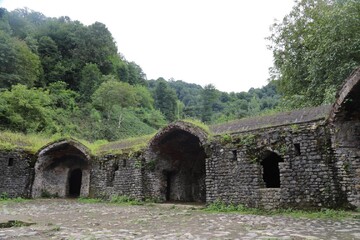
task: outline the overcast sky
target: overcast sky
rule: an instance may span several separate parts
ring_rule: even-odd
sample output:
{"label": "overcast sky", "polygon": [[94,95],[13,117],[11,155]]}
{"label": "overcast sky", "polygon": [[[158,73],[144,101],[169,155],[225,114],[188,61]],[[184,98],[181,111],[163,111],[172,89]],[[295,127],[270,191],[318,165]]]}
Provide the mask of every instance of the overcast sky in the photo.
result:
{"label": "overcast sky", "polygon": [[260,87],[267,84],[268,75],[268,68],[272,66],[272,52],[265,47],[268,43],[265,39],[270,33],[269,28],[275,19],[280,20],[289,12],[294,4],[293,0],[162,0],[105,0],[99,1],[81,0],[0,0],[0,6],[10,10],[26,7],[41,12],[49,17],[69,16],[73,20],[78,20],[86,25],[99,21],[105,24],[113,35],[119,50],[128,61],[135,61],[147,75],[147,79],[156,79],[161,76],[167,79],[172,78],[202,85],[213,83],[220,91],[246,91],[252,87]]}

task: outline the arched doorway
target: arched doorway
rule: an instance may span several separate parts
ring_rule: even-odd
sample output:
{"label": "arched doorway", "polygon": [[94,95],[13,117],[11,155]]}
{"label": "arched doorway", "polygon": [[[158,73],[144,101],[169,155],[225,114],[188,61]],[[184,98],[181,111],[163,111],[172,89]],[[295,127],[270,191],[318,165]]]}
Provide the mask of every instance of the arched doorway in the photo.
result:
{"label": "arched doorway", "polygon": [[81,169],[77,168],[79,169],[72,170],[69,175],[69,179],[68,183],[69,187],[69,191],[68,196],[71,197],[78,197],[80,196],[81,188],[82,177],[82,173]]}
{"label": "arched doorway", "polygon": [[283,162],[283,160],[279,155],[274,152],[269,151],[264,154],[263,160],[261,161],[262,169],[262,177],[266,188],[280,188],[281,183],[280,182],[280,177],[279,162]]}
{"label": "arched doorway", "polygon": [[[156,136],[151,143],[151,148],[156,158],[156,166],[154,171],[156,178],[156,180],[153,185],[156,196],[152,196],[164,201],[191,202],[206,202],[206,191],[205,178],[206,174],[205,167],[205,163],[206,155],[200,139],[197,134],[191,131],[188,127],[184,130],[183,123],[178,124],[171,125]],[[197,128],[191,129],[196,132]]]}
{"label": "arched doorway", "polygon": [[62,140],[64,141],[57,142],[47,146],[40,150],[38,155],[38,159],[35,165],[35,176],[32,191],[32,197],[50,196],[65,197],[69,197],[88,196],[89,192],[90,178],[90,158],[85,147],[81,144],[72,140]]}

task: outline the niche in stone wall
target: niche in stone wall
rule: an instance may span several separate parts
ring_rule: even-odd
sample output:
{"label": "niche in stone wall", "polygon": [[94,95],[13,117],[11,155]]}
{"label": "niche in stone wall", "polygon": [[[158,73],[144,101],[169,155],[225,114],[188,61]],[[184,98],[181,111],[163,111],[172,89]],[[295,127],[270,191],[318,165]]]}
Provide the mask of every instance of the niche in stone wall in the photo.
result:
{"label": "niche in stone wall", "polygon": [[279,162],[283,162],[283,160],[279,155],[274,152],[270,151],[266,151],[264,155],[263,156],[261,163],[262,167],[262,177],[264,184],[266,188],[280,188],[281,183],[280,179],[280,175]]}
{"label": "niche in stone wall", "polygon": [[32,197],[48,196],[71,197],[88,196],[89,190],[90,161],[88,153],[84,146],[79,143],[69,140],[71,141],[65,141],[57,142],[45,147],[39,152],[38,159],[35,165],[35,177],[33,185]]}
{"label": "niche in stone wall", "polygon": [[300,143],[294,143],[294,147],[295,155],[297,156],[301,155]]}
{"label": "niche in stone wall", "polygon": [[165,201],[198,202],[205,202],[206,193],[205,184],[205,162],[206,154],[198,137],[191,133],[180,129],[174,128],[163,134],[157,138],[152,142],[152,148],[156,156],[154,156],[157,160],[154,172],[157,177],[160,195],[156,197]]}
{"label": "niche in stone wall", "polygon": [[10,157],[8,160],[8,166],[13,166],[14,164],[14,158]]}

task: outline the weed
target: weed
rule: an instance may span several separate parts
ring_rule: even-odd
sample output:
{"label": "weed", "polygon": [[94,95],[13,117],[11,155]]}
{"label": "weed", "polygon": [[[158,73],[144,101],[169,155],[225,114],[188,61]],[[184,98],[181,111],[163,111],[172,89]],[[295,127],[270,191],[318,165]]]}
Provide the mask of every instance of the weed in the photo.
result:
{"label": "weed", "polygon": [[112,195],[110,199],[110,203],[120,204],[133,205],[144,205],[144,202],[140,201],[125,195]]}
{"label": "weed", "polygon": [[262,215],[278,215],[289,216],[295,218],[323,219],[342,219],[351,217],[356,218],[357,215],[353,216],[351,212],[340,210],[326,209],[322,209],[318,211],[312,211],[296,210],[289,208],[290,209],[285,209],[267,210],[255,208],[249,208],[241,204],[236,205],[232,204],[227,204],[223,201],[217,200],[205,208],[205,211],[216,212],[233,212],[245,214]]}

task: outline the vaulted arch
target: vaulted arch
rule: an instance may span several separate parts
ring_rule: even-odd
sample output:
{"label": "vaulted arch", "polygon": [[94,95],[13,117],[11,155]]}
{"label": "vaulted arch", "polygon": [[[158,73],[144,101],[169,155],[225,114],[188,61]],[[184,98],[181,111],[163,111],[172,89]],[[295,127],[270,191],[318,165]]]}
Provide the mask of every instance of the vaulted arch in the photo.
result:
{"label": "vaulted arch", "polygon": [[162,129],[150,142],[150,149],[155,159],[155,182],[153,183],[154,191],[158,198],[164,201],[200,202],[205,202],[206,196],[205,175],[206,177],[205,164],[206,155],[203,144],[204,145],[207,135],[202,129],[186,122],[176,122]]}
{"label": "vaulted arch", "polygon": [[333,104],[329,119],[329,123],[332,129],[332,146],[334,149],[334,154],[337,161],[336,164],[337,171],[340,173],[338,177],[339,181],[338,188],[351,204],[358,207],[360,206],[360,96],[360,68],[357,68],[345,81],[337,96],[335,103]]}
{"label": "vaulted arch", "polygon": [[74,140],[62,140],[48,145],[39,150],[38,157],[35,167],[35,176],[32,191],[32,197],[48,196],[71,197],[88,196],[89,192],[90,168],[90,155],[88,149],[80,143]]}

